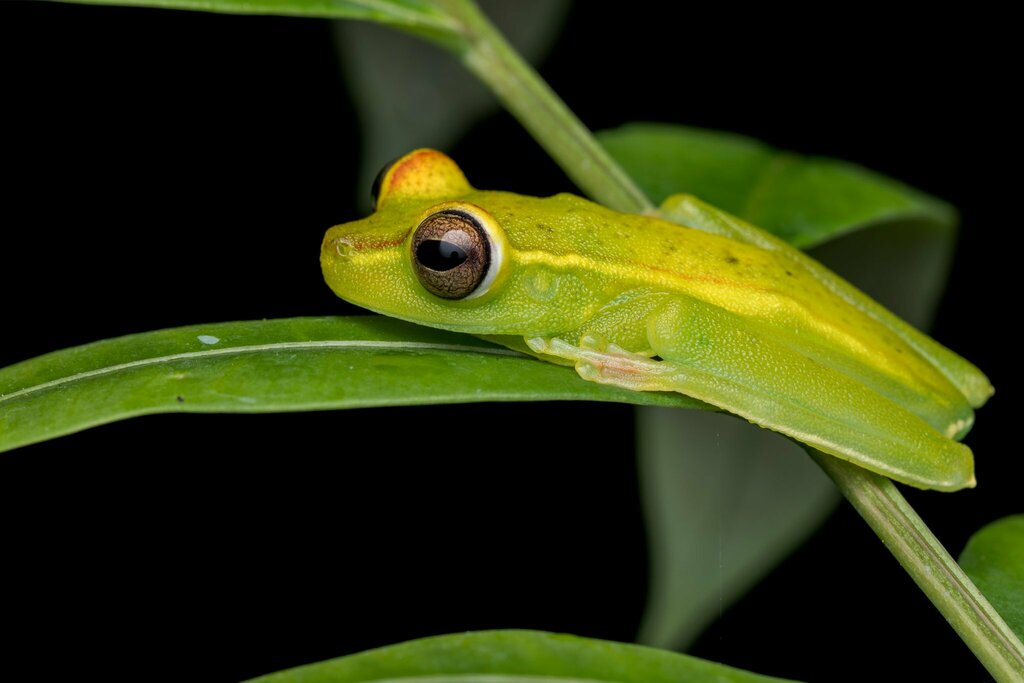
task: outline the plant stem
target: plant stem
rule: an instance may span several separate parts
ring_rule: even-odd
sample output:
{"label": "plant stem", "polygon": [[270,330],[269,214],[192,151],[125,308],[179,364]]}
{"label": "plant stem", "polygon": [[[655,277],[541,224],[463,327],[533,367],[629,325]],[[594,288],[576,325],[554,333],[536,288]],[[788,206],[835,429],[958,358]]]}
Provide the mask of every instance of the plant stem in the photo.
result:
{"label": "plant stem", "polygon": [[649,199],[600,145],[588,129],[506,40],[470,0],[446,0],[446,9],[463,24],[463,42],[455,47],[466,67],[491,88],[498,98],[582,190],[598,202],[624,212],[641,213],[655,209]]}
{"label": "plant stem", "polygon": [[831,478],[843,494],[874,531],[908,573],[997,681],[1024,681],[1024,646],[899,492],[895,485],[886,478],[834,457],[808,448],[808,453]]}
{"label": "plant stem", "polygon": [[[892,481],[829,455],[807,449],[816,462],[823,469],[996,680],[1001,682],[1024,681],[1024,646],[897,490]],[[494,91],[496,95],[584,192],[603,204],[621,211],[639,213],[653,209],[651,202],[597,142],[593,135],[490,23],[471,0],[442,0],[450,14],[462,23],[461,37],[448,45],[460,55],[465,65]]]}

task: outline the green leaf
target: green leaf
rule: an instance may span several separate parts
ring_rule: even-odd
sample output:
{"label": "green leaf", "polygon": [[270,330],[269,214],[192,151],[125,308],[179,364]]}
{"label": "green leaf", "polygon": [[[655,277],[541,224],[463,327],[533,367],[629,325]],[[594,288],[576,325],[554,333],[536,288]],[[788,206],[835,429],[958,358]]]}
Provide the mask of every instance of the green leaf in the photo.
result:
{"label": "green leaf", "polygon": [[587,683],[595,681],[625,683],[767,683],[784,680],[751,673],[695,658],[639,646],[536,631],[487,631],[434,637],[398,644],[252,679],[251,683],[396,683],[400,681],[427,683]]}
{"label": "green leaf", "polygon": [[127,336],[55,352],[0,370],[0,451],[133,416],[165,412],[270,412],[403,405],[493,401],[590,400],[687,407],[707,407],[691,398],[669,393],[642,393],[602,386],[580,379],[571,368],[555,366],[476,339],[376,316],[305,318],[198,325]]}
{"label": "green leaf", "polygon": [[[641,410],[638,414],[638,457],[651,556],[651,586],[639,641],[661,647],[685,648],[728,606],[750,588],[815,529],[839,500],[832,484],[798,448],[781,437],[725,416],[698,415],[671,411]],[[669,194],[690,193],[774,232],[801,248],[816,245],[814,256],[913,324],[926,327],[936,307],[951,257],[955,212],[943,203],[851,163],[789,154],[742,136],[664,124],[633,124],[598,134],[602,142],[651,198],[661,203]]]}
{"label": "green leaf", "polygon": [[459,26],[440,6],[436,0],[50,0],[80,4],[132,6],[242,14],[264,14],[326,18],[370,20],[400,28],[438,35],[455,35],[459,33]]}
{"label": "green leaf", "polygon": [[602,144],[657,204],[674,193],[687,192],[774,233],[801,249],[878,222],[923,221],[948,228],[955,224],[956,213],[949,205],[898,182],[854,164],[833,159],[803,156],[778,150],[753,139],[738,135],[666,124],[636,123],[598,134]]}
{"label": "green leaf", "polygon": [[1024,639],[1024,513],[1003,518],[985,526],[970,538],[959,559],[960,565],[985,596],[992,604],[1019,638]]}

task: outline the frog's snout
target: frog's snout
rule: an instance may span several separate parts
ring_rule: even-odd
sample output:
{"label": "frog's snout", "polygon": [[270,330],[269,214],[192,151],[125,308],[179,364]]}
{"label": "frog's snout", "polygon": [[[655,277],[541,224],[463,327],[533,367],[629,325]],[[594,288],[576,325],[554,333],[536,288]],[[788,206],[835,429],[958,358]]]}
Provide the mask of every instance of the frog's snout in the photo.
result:
{"label": "frog's snout", "polygon": [[327,235],[322,243],[320,258],[322,270],[326,281],[333,291],[340,296],[345,297],[353,287],[353,278],[359,270],[354,267],[357,248],[351,237],[338,235]]}
{"label": "frog's snout", "polygon": [[357,252],[356,246],[350,237],[338,235],[334,236],[327,234],[322,243],[320,257],[321,267],[328,282],[333,288],[345,274],[351,274],[353,258]]}

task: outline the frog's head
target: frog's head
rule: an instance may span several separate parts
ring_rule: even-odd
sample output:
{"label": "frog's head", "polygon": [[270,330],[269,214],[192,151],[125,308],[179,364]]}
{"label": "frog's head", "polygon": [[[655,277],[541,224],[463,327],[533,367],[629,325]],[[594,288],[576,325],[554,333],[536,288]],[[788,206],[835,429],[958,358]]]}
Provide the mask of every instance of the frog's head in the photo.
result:
{"label": "frog's head", "polygon": [[330,228],[322,242],[321,262],[325,280],[338,296],[371,310],[422,324],[481,334],[542,334],[554,328],[567,329],[576,321],[582,323],[599,302],[585,277],[571,268],[554,268],[539,255],[549,246],[562,255],[573,250],[571,236],[559,236],[544,223],[556,224],[558,208],[546,203],[559,198],[541,199],[503,192],[475,191],[453,159],[435,150],[419,149],[403,156],[383,169],[373,186],[375,212],[367,218]]}

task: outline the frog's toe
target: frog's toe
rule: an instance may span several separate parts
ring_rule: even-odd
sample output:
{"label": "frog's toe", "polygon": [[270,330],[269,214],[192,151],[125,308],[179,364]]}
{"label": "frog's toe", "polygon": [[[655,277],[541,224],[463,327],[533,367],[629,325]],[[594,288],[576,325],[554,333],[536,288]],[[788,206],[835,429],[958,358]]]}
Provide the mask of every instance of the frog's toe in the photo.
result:
{"label": "frog's toe", "polygon": [[594,335],[587,334],[581,337],[579,344],[581,349],[590,351],[603,352],[605,345],[606,345],[602,339]]}
{"label": "frog's toe", "polygon": [[528,338],[524,338],[525,343],[530,350],[539,353],[546,353],[549,345],[549,340],[542,337],[530,337]]}
{"label": "frog's toe", "polygon": [[946,431],[947,436],[958,441],[963,439],[973,426],[974,420],[973,412],[967,416],[952,422],[947,426]]}

